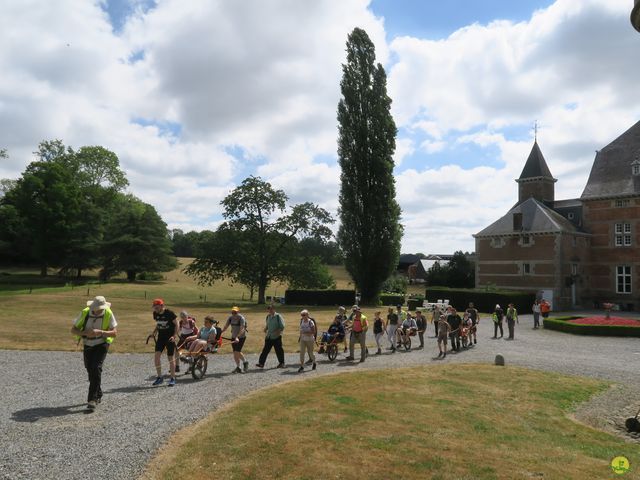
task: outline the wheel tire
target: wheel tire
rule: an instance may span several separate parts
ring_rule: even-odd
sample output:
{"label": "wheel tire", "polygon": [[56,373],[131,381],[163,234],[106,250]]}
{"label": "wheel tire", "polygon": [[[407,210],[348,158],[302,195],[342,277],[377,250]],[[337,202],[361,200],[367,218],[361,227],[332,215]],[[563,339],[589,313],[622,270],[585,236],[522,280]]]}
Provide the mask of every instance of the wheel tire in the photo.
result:
{"label": "wheel tire", "polygon": [[327,355],[329,360],[333,362],[336,359],[338,351],[338,347],[337,344],[329,344],[326,349]]}
{"label": "wheel tire", "polygon": [[206,373],[208,361],[206,355],[200,355],[195,361],[192,370],[192,377],[197,380],[202,379]]}
{"label": "wheel tire", "polygon": [[629,432],[639,432],[640,430],[640,422],[637,418],[633,417],[626,419],[625,424],[626,427]]}
{"label": "wheel tire", "polygon": [[405,337],[404,346],[406,351],[412,350],[411,349],[411,339],[408,335]]}

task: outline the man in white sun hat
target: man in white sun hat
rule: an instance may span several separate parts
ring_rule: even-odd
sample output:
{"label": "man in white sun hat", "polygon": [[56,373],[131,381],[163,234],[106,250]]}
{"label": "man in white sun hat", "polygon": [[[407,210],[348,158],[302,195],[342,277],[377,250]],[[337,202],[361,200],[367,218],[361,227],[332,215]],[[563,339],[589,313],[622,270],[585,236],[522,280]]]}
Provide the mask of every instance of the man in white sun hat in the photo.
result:
{"label": "man in white sun hat", "polygon": [[86,306],[75,320],[70,332],[75,335],[78,340],[82,339],[84,347],[83,354],[85,367],[88,373],[89,385],[87,409],[92,412],[101,401],[103,394],[101,388],[102,367],[110,345],[117,334],[117,321],[110,308],[111,304],[102,296],[97,296],[92,300],[88,301]]}

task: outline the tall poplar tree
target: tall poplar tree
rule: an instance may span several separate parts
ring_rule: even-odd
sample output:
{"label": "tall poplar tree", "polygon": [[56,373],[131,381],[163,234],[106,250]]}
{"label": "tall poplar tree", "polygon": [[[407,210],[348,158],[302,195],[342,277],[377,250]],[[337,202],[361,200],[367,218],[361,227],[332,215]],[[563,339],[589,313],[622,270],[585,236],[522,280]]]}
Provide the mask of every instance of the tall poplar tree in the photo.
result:
{"label": "tall poplar tree", "polygon": [[338,143],[338,153],[341,169],[340,214],[341,224],[338,234],[338,241],[345,255],[345,265],[360,292],[363,302],[368,303],[374,301],[384,281],[396,268],[399,256],[402,228],[399,222],[401,210],[395,199],[395,182],[393,176],[396,126],[390,112],[391,100],[387,94],[385,71],[381,64],[375,64],[375,47],[365,31],[356,27],[347,39],[347,62],[343,66],[343,76],[341,82],[342,97],[338,105],[339,138]]}

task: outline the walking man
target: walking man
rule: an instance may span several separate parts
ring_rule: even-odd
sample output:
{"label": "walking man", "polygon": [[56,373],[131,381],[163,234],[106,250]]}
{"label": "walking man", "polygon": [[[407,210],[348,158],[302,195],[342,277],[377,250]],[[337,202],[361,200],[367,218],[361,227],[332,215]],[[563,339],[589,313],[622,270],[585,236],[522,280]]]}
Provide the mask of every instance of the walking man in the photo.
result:
{"label": "walking man", "polygon": [[395,313],[393,307],[389,307],[387,317],[387,331],[388,339],[390,343],[390,349],[393,353],[396,349],[396,330],[398,329],[399,319],[398,315]]}
{"label": "walking man", "polygon": [[540,302],[537,298],[533,304],[532,308],[534,323],[533,329],[538,329],[539,327],[539,322],[541,311],[541,307]]}
{"label": "walking man", "polygon": [[[246,340],[247,324],[246,320],[239,312],[239,308],[235,305],[231,310],[231,314],[228,318],[226,324],[221,333],[224,333],[231,326],[231,335],[233,339],[232,347],[234,360],[236,364],[236,367],[232,373],[244,373],[248,371],[248,362],[242,353],[243,346]],[[241,360],[243,364],[243,370],[240,366]]]}
{"label": "walking man", "polygon": [[87,400],[87,410],[92,412],[101,401],[103,394],[101,386],[102,367],[110,345],[117,334],[117,322],[110,308],[111,304],[102,296],[96,296],[93,300],[87,302],[87,306],[74,321],[71,330],[78,340],[82,339],[84,347],[83,352],[84,364],[88,374],[89,382],[89,388]]}
{"label": "walking man", "polygon": [[518,317],[517,310],[512,302],[510,303],[507,310],[506,315],[507,324],[509,333],[507,340],[514,340],[514,333],[515,323],[518,322]]}
{"label": "walking man", "polygon": [[450,331],[449,335],[451,343],[451,350],[457,352],[460,350],[460,329],[462,321],[455,308],[449,306],[449,314],[447,317],[447,322],[450,327]]}
{"label": "walking man", "polygon": [[419,341],[420,339],[420,344],[419,349],[424,349],[424,336],[426,332],[427,324],[427,319],[422,313],[420,309],[416,309],[416,315],[415,319],[418,331]]}
{"label": "walking man", "polygon": [[354,360],[354,348],[356,342],[360,344],[361,350],[360,364],[365,361],[366,353],[366,334],[368,327],[367,317],[361,313],[360,307],[356,307],[355,313],[353,320],[352,328],[349,345],[350,355],[345,359],[350,360]]}
{"label": "walking man", "polygon": [[152,306],[153,310],[153,318],[156,323],[156,327],[154,331],[157,335],[155,350],[154,360],[157,376],[153,384],[155,386],[162,384],[163,380],[161,372],[161,355],[166,347],[170,373],[170,379],[168,385],[173,387],[176,383],[175,376],[175,352],[176,342],[179,338],[179,325],[176,314],[172,310],[167,309],[162,299],[158,298],[153,300]]}
{"label": "walking man", "polygon": [[285,358],[282,343],[282,334],[285,327],[284,321],[281,315],[275,311],[275,308],[273,304],[269,305],[267,310],[268,312],[265,321],[265,326],[264,330],[265,334],[265,340],[263,349],[256,366],[260,368],[264,367],[268,355],[273,347],[275,349],[278,362],[277,368],[283,368],[285,365]]}
{"label": "walking man", "polygon": [[504,337],[503,336],[503,321],[504,313],[502,309],[499,304],[496,304],[494,311],[492,315],[492,319],[494,323],[494,336],[491,338],[496,339],[497,337],[498,328],[500,331],[500,338]]}
{"label": "walking man", "polygon": [[477,325],[480,319],[478,311],[475,307],[473,302],[470,302],[468,307],[466,311],[471,321],[471,327],[469,331],[469,345],[473,344],[477,344]]}

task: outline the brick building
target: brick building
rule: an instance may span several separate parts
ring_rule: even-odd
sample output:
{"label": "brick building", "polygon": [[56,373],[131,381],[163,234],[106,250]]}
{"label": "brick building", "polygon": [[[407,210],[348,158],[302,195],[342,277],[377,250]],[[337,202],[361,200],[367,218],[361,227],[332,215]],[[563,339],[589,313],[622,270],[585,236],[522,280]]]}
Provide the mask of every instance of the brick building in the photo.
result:
{"label": "brick building", "polygon": [[640,121],[615,140],[597,153],[585,189],[579,199],[555,200],[554,187],[557,181],[552,175],[536,140],[518,180],[518,202],[507,214],[475,235],[477,261],[476,266],[476,287],[489,285],[537,292],[552,302],[555,309],[588,308],[606,301],[615,303],[625,310],[640,310]]}

